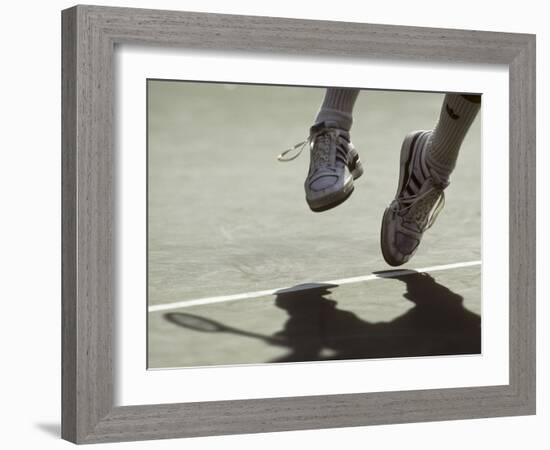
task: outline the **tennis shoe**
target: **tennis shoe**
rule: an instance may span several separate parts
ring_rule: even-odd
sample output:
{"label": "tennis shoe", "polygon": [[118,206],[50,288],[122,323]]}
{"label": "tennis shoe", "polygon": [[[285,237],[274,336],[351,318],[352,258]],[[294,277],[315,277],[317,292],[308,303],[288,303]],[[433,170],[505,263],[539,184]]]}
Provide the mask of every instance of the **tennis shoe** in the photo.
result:
{"label": "tennis shoe", "polygon": [[434,170],[430,168],[423,156],[428,147],[432,131],[416,131],[409,134],[405,139],[401,147],[399,182],[395,197],[383,214],[381,229],[381,249],[385,261],[392,266],[399,266],[409,261],[417,250],[425,232],[432,227],[445,202],[444,190],[449,184],[448,179],[444,179]]}
{"label": "tennis shoe", "polygon": [[[308,173],[304,184],[306,201],[312,211],[321,212],[335,207],[347,200],[354,190],[354,180],[360,177],[363,173],[363,167],[358,154],[351,141],[349,132],[340,128],[333,122],[321,122],[311,126],[309,137],[303,141],[279,155],[279,161],[289,161],[298,157],[304,148],[309,147],[310,151],[310,161]],[[296,152],[293,156],[287,156],[292,150]]]}

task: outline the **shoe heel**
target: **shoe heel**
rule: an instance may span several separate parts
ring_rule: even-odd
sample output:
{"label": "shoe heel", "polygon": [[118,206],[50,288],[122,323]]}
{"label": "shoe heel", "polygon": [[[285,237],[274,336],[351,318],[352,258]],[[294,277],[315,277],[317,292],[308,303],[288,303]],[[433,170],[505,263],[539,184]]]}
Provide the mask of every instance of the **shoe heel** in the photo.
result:
{"label": "shoe heel", "polygon": [[355,180],[357,179],[363,174],[364,170],[363,166],[358,154],[356,154],[351,163],[348,167],[353,178]]}
{"label": "shoe heel", "polygon": [[410,157],[412,152],[412,148],[417,140],[423,134],[427,132],[424,130],[420,130],[418,131],[414,131],[408,134],[405,138],[402,144],[400,152],[400,168],[399,173],[398,184],[396,193],[395,197],[399,196],[404,187],[404,183],[408,177],[408,173],[407,169]]}

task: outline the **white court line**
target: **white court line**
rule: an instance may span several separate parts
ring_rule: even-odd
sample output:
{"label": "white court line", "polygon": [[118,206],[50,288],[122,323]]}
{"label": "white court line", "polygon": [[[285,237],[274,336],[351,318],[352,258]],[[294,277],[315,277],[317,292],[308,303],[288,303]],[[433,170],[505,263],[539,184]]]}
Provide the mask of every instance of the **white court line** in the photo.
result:
{"label": "white court line", "polygon": [[[189,307],[226,302],[274,295],[278,292],[284,290],[285,293],[311,289],[315,287],[317,283],[309,283],[302,285],[290,288],[289,287],[250,292],[230,295],[211,297],[182,301],[150,306],[148,310],[149,313]],[[473,261],[465,262],[414,269],[403,269],[348,278],[339,279],[322,282],[324,284],[342,285],[370,281],[378,279],[391,278],[419,272],[433,272],[466,267],[481,265],[481,261]]]}

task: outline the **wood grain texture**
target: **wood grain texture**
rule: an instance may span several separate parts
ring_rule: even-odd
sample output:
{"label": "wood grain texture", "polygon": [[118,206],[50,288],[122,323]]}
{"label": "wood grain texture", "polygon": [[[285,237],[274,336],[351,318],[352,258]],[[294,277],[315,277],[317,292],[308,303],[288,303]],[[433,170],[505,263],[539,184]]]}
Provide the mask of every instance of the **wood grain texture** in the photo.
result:
{"label": "wood grain texture", "polygon": [[[86,6],[77,6],[63,12],[62,102],[63,242],[62,348],[63,352],[62,437],[73,442],[86,443],[260,432],[530,414],[535,412],[535,41],[533,35],[380,25]],[[333,58],[376,58],[427,61],[507,64],[510,72],[510,381],[509,385],[469,388],[176,404],[113,407],[113,334],[114,294],[113,231],[114,203],[113,162],[115,158],[113,119],[113,48],[118,43],[144,44],[194,49],[327,56]]]}
{"label": "wood grain texture", "polygon": [[77,264],[76,255],[76,212],[77,208],[76,197],[76,89],[76,10],[73,9],[62,15],[62,34],[64,38],[62,44],[62,221],[62,406],[62,436],[72,441],[76,440],[76,424],[75,420],[77,407],[76,396],[76,361],[77,357],[76,312],[76,301],[77,297],[76,284],[77,280],[76,273]]}
{"label": "wood grain texture", "polygon": [[65,96],[63,132],[68,138],[63,140],[64,201],[63,209],[69,228],[64,230],[63,279],[70,289],[64,291],[62,300],[64,313],[63,346],[63,401],[73,406],[63,416],[62,437],[79,442],[92,433],[97,423],[111,411],[113,394],[112,351],[113,258],[112,245],[112,218],[113,214],[112,189],[113,152],[112,135],[112,44],[107,35],[96,28],[83,8],[74,8],[64,13],[63,78]]}
{"label": "wood grain texture", "polygon": [[536,318],[535,314],[536,292],[536,145],[535,41],[533,38],[519,53],[509,65],[510,79],[510,152],[509,159],[510,175],[509,196],[510,219],[509,224],[510,242],[510,277],[509,281],[510,303],[510,384],[518,389],[518,396],[535,412],[536,376],[536,348],[535,344],[536,330]]}

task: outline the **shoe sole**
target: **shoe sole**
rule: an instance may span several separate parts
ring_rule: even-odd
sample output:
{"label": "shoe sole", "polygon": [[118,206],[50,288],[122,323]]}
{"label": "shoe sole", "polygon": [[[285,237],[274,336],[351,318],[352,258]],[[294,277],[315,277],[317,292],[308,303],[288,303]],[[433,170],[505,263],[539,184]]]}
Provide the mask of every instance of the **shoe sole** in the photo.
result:
{"label": "shoe sole", "polygon": [[385,245],[384,245],[386,237],[385,234],[385,223],[390,213],[390,208],[386,208],[383,217],[382,222],[380,239],[381,245],[381,251],[384,259],[388,265],[395,267],[400,266],[406,263],[408,261],[401,261],[394,259],[392,255],[387,251]]}
{"label": "shoe sole", "polygon": [[[399,180],[395,198],[399,196],[403,188],[405,178],[408,174],[407,167],[408,167],[413,153],[412,150],[418,138],[427,131],[422,130],[412,132],[407,135],[402,144],[400,155],[400,163]],[[390,265],[395,267],[400,266],[408,262],[414,253],[405,261],[396,260],[391,254],[389,249],[387,249],[385,245],[386,239],[385,229],[387,228],[385,225],[391,213],[390,207],[387,207],[384,212],[381,225],[380,240],[382,254],[385,261]]]}
{"label": "shoe sole", "polygon": [[316,204],[306,200],[310,208],[314,212],[323,212],[336,207],[343,203],[350,197],[354,190],[353,181],[361,177],[364,171],[363,166],[358,154],[356,154],[348,167],[351,176],[348,182],[346,182],[343,189],[323,198],[321,204]]}

